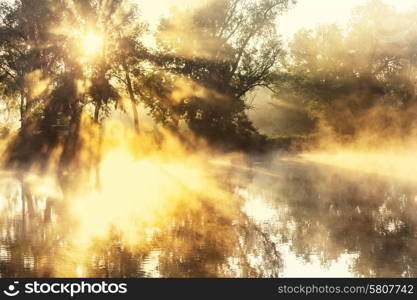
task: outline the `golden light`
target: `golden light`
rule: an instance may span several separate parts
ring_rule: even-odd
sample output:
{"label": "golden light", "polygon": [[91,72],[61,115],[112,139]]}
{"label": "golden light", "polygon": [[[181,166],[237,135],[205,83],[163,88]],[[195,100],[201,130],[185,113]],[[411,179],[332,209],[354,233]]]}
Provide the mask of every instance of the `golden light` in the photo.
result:
{"label": "golden light", "polygon": [[81,37],[82,41],[82,48],[84,55],[88,57],[92,57],[96,56],[100,53],[103,48],[104,43],[104,39],[103,36],[97,33],[92,30],[89,30],[85,35]]}
{"label": "golden light", "polygon": [[[78,188],[74,188],[69,209],[77,224],[72,233],[75,240],[81,245],[88,245],[92,239],[103,238],[113,229],[117,231],[128,245],[136,244],[147,237],[137,233],[146,228],[157,228],[165,226],[175,217],[179,207],[198,208],[205,203],[210,203],[226,214],[230,205],[234,205],[231,194],[219,184],[212,173],[208,171],[211,158],[202,143],[201,147],[204,151],[190,153],[175,136],[161,128],[159,132],[163,138],[163,144],[156,144],[153,137],[144,133],[140,137],[131,127],[115,116],[105,121],[100,143],[100,150],[101,162],[99,168],[100,188],[92,188],[95,184],[95,175],[82,182]],[[87,144],[91,144],[95,149],[97,140],[87,133],[95,130],[92,126],[97,126],[84,117],[81,125],[84,133],[83,140]],[[91,149],[88,147],[81,150],[80,158],[86,162],[90,160]],[[228,164],[229,157],[225,156],[218,159]],[[92,134],[98,137],[99,131]],[[140,143],[141,147],[136,147]]]}
{"label": "golden light", "polygon": [[417,169],[417,160],[415,156],[415,148],[411,148],[408,151],[397,149],[390,151],[373,151],[349,149],[341,149],[331,152],[322,151],[301,154],[300,158],[305,161],[352,171],[356,174],[363,173],[382,176],[388,178],[392,178],[408,182],[416,182],[415,176]]}

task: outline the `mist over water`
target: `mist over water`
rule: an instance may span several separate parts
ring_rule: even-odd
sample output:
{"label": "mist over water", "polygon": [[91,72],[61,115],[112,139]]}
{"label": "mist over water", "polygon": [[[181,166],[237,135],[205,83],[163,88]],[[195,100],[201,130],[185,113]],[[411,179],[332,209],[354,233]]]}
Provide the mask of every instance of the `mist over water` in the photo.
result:
{"label": "mist over water", "polygon": [[[229,191],[227,208],[220,202],[213,201],[211,194],[197,199],[191,195],[172,205],[168,212],[143,223],[115,223],[106,232],[91,236],[83,229],[90,239],[80,239],[77,230],[79,223],[66,212],[66,204],[50,197],[41,196],[42,192],[32,193],[26,184],[9,173],[1,179],[1,214],[0,273],[2,277],[70,277],[74,276],[103,277],[257,277],[284,276],[299,277],[312,276],[335,277],[344,276],[411,277],[416,275],[415,239],[417,226],[415,219],[417,189],[414,185],[383,176],[377,176],[280,156],[264,163],[258,159],[243,170],[241,166],[217,167]],[[103,215],[98,207],[85,212],[93,220]]]}

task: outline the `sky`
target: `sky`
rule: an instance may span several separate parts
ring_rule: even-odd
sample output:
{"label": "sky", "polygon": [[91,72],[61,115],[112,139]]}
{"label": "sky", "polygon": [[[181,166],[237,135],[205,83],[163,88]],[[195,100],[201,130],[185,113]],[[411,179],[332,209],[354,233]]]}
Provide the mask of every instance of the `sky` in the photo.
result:
{"label": "sky", "polygon": [[[350,18],[353,9],[358,6],[366,4],[369,0],[343,0],[339,1],[333,0],[298,0],[297,4],[280,18],[279,23],[279,30],[284,38],[289,38],[301,28],[313,28],[320,24],[325,24],[334,23],[343,26],[347,24]],[[398,10],[405,11],[417,6],[417,0],[384,0],[384,2],[394,7]]]}
{"label": "sky", "polygon": [[130,0],[139,4],[142,14],[144,19],[150,23],[154,27],[158,22],[161,17],[168,14],[173,7],[186,8],[191,8],[201,3],[201,0]]}
{"label": "sky", "polygon": [[[335,23],[343,26],[349,21],[352,9],[360,5],[366,4],[369,0],[343,0],[339,1],[333,0],[298,0],[296,5],[280,18],[278,27],[279,31],[285,39],[289,38],[297,31],[302,28],[313,28],[317,25],[327,23]],[[160,17],[168,14],[172,7],[189,8],[201,4],[202,0],[131,0],[137,2],[141,8],[143,16],[153,27],[157,24]],[[413,7],[417,7],[417,0],[384,0],[384,2],[395,7],[399,10],[407,10]]]}

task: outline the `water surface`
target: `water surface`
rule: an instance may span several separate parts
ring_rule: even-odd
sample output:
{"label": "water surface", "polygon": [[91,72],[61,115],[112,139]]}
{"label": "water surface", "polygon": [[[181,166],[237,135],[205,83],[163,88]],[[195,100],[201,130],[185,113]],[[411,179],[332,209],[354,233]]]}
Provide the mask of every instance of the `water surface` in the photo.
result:
{"label": "water surface", "polygon": [[114,227],[105,237],[81,241],[73,238],[72,232],[76,226],[66,210],[66,205],[50,197],[39,197],[31,193],[22,181],[7,173],[3,173],[0,182],[0,277],[263,277],[356,277],[361,276],[382,277],[417,277],[417,223],[416,219],[417,189],[415,185],[371,174],[356,172],[299,161],[277,159],[272,163],[258,163],[251,169],[229,168],[222,180],[226,180],[232,191],[231,201],[235,203],[226,210],[222,207],[222,202],[199,200],[201,205],[188,205],[186,199],[176,207],[174,212],[157,226],[149,227],[143,224],[134,231],[138,238],[128,243]]}

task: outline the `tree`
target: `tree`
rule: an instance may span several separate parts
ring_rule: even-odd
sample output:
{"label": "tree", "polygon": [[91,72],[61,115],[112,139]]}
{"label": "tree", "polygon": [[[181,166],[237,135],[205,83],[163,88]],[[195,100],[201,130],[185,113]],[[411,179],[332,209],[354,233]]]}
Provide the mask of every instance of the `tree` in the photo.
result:
{"label": "tree", "polygon": [[34,1],[21,0],[13,3],[7,2],[3,2],[0,7],[1,24],[0,29],[0,77],[7,88],[3,90],[5,98],[9,101],[15,101],[18,97],[20,104],[20,120],[23,126],[32,115],[34,107],[38,104],[39,100],[46,88],[44,85],[36,90],[33,86],[33,81],[39,81],[50,72],[59,55],[50,44],[53,36],[49,33],[49,29],[57,25],[60,19],[60,15],[54,13],[62,8],[62,1],[56,1],[52,6],[49,1]]}
{"label": "tree", "polygon": [[1,8],[1,17],[0,34],[4,37],[0,44],[2,87],[8,87],[1,90],[9,106],[20,96],[20,111],[22,123],[18,138],[13,141],[8,150],[8,161],[19,166],[24,162],[26,167],[30,167],[32,162],[37,164],[50,158],[62,145],[58,161],[61,167],[67,165],[75,158],[83,142],[80,132],[83,115],[90,115],[97,125],[113,107],[120,108],[120,100],[124,94],[128,94],[131,100],[135,126],[138,131],[138,117],[133,84],[128,80],[132,74],[136,60],[131,61],[131,56],[142,50],[138,40],[145,27],[139,20],[136,8],[120,0],[105,1],[101,0],[81,1],[32,1],[23,0],[8,4],[3,4]]}
{"label": "tree", "polygon": [[145,104],[156,114],[157,118],[176,127],[179,120],[184,119],[192,131],[214,143],[222,143],[234,147],[245,148],[250,147],[253,140],[262,138],[249,120],[245,112],[248,106],[245,96],[256,87],[271,84],[271,72],[281,52],[281,47],[276,31],[276,18],[290,5],[288,0],[262,0],[256,1],[234,0],[214,0],[193,11],[176,11],[172,17],[162,21],[157,35],[158,53],[150,58],[157,67],[158,73],[150,74],[145,82],[151,83],[149,87],[143,84]]}
{"label": "tree", "polygon": [[301,30],[294,37],[289,46],[289,54],[285,59],[285,68],[276,74],[276,83],[274,89],[279,97],[304,99],[308,104],[311,115],[339,136],[349,139],[364,131],[380,132],[388,129],[395,123],[400,126],[403,133],[411,128],[407,116],[414,105],[416,97],[415,88],[415,53],[417,36],[409,29],[413,13],[400,13],[379,1],[371,1],[370,3],[357,9],[352,19],[349,29],[344,30],[335,25],[324,25],[312,30]]}
{"label": "tree", "polygon": [[[139,68],[140,59],[146,50],[140,42],[140,38],[147,30],[146,24],[140,21],[137,7],[122,0],[115,0],[111,1],[90,1],[86,3],[82,1],[78,1],[79,9],[83,18],[85,23],[90,23],[100,33],[103,44],[100,57],[94,60],[96,71],[96,83],[101,82],[102,87],[108,96],[117,102],[114,91],[116,90],[121,94],[126,93],[130,101],[132,110],[135,130],[139,133],[139,116],[137,108],[137,92],[132,78],[136,76]],[[96,108],[108,100],[105,96],[102,100],[98,100]],[[99,109],[97,109],[95,118],[98,122]]]}

